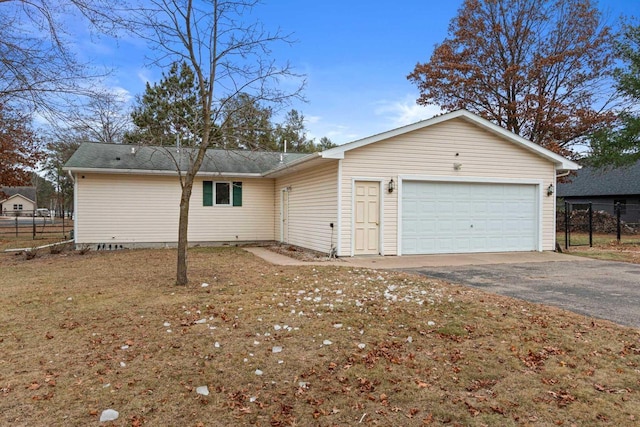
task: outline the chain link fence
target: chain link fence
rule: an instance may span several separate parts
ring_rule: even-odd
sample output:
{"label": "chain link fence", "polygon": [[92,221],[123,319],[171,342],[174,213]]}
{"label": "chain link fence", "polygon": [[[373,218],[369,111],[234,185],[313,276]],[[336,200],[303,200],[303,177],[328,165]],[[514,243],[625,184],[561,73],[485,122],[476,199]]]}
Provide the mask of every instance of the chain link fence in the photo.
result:
{"label": "chain link fence", "polygon": [[567,249],[573,246],[585,246],[619,244],[640,244],[640,203],[604,202],[595,200],[591,201],[570,202],[558,203],[556,219],[557,241]]}
{"label": "chain link fence", "polygon": [[52,212],[47,209],[39,209],[35,210],[21,210],[4,212],[0,217],[0,239],[17,238],[26,238],[31,237],[33,240],[45,238],[59,238],[63,240],[69,239],[73,237],[73,220],[68,217],[63,218],[55,217]]}

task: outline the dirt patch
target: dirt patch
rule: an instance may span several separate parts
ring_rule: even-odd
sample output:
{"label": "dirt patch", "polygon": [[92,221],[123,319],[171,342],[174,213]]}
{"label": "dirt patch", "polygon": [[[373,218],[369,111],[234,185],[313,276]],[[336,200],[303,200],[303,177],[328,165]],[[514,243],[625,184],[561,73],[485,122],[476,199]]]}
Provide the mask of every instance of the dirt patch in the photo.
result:
{"label": "dirt patch", "polygon": [[265,248],[276,253],[290,257],[302,261],[313,262],[335,261],[339,259],[335,258],[331,258],[327,254],[293,245],[287,244],[280,244],[276,244],[265,246]]}

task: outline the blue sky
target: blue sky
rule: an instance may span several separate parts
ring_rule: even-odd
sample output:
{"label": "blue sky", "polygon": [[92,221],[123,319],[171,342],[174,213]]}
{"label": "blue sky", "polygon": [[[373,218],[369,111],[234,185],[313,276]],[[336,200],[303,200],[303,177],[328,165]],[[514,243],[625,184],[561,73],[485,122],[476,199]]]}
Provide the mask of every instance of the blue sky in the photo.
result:
{"label": "blue sky", "polygon": [[[307,120],[308,137],[317,139],[326,135],[338,144],[364,137],[433,116],[440,111],[437,107],[424,107],[414,104],[419,91],[405,79],[417,63],[428,61],[434,46],[446,37],[448,25],[462,4],[462,0],[402,0],[394,2],[350,0],[325,0],[321,1],[291,0],[266,0],[252,12],[270,29],[280,28],[284,33],[292,33],[297,42],[291,46],[278,46],[273,53],[276,59],[290,62],[295,71],[307,75],[306,103],[295,103],[291,107],[303,112]],[[103,39],[95,43],[87,39],[78,42],[88,60],[115,68],[114,73],[106,83],[114,90],[130,98],[143,92],[145,81],[155,82],[160,78],[162,70],[145,66],[145,45],[129,39],[120,41],[117,46]],[[640,16],[640,0],[601,0],[597,3],[612,25],[620,15]]]}

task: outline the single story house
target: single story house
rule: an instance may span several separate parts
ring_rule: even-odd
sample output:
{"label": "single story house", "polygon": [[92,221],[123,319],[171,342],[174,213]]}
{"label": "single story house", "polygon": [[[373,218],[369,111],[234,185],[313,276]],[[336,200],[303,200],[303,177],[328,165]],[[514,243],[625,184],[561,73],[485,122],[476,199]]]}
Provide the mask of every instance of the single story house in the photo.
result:
{"label": "single story house", "polygon": [[559,183],[557,195],[566,201],[574,204],[591,203],[594,210],[603,211],[615,215],[615,205],[619,203],[621,208],[621,219],[628,223],[640,223],[640,161],[630,166],[617,168],[596,168],[586,165],[575,174],[569,177],[567,182]]}
{"label": "single story house", "polygon": [[[279,241],[339,256],[386,255],[553,250],[555,246],[555,196],[556,175],[578,169],[579,165],[514,134],[465,110],[459,110],[313,154],[265,153],[238,151],[210,150],[195,180],[190,203],[189,244],[235,243],[254,241]],[[114,244],[126,246],[174,246],[177,241],[179,200],[181,192],[176,169],[190,153],[188,149],[86,143],[81,145],[64,167],[75,179],[75,244]]]}
{"label": "single story house", "polygon": [[35,200],[36,196],[36,190],[32,187],[2,187],[0,195],[4,194],[7,197],[0,201],[0,213],[4,216],[31,216],[35,212],[36,206]]}

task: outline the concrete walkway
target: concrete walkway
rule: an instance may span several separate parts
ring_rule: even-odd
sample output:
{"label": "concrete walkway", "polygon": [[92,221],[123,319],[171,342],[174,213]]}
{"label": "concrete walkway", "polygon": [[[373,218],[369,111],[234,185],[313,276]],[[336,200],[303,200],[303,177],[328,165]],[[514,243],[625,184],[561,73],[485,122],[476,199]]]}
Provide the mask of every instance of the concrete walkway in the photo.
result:
{"label": "concrete walkway", "polygon": [[584,258],[552,252],[522,252],[500,253],[458,254],[434,255],[376,256],[343,257],[333,261],[319,261],[313,262],[303,261],[286,256],[261,247],[249,247],[244,249],[275,265],[290,266],[313,265],[327,265],[350,266],[378,269],[409,269],[433,267],[479,265],[525,263],[538,263],[562,261],[571,261],[580,262],[588,259]]}
{"label": "concrete walkway", "polygon": [[244,250],[253,254],[274,265],[287,266],[321,265],[333,265],[347,266],[349,265],[340,260],[328,261],[314,261],[312,262],[299,260],[270,250],[263,247],[245,247]]}

